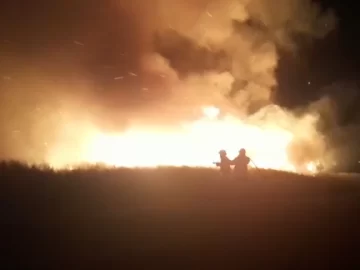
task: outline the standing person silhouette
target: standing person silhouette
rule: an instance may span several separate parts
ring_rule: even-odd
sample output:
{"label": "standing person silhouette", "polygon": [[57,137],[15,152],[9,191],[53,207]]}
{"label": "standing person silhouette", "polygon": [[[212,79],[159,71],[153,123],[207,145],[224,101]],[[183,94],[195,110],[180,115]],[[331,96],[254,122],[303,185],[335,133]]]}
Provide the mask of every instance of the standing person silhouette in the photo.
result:
{"label": "standing person silhouette", "polygon": [[246,151],[243,147],[241,150],[240,148],[239,154],[232,162],[235,167],[234,168],[234,174],[236,178],[236,179],[243,180],[247,180],[248,176],[248,166],[250,162],[250,158],[246,155]]}
{"label": "standing person silhouette", "polygon": [[222,176],[226,177],[230,177],[231,175],[231,168],[232,162],[227,156],[227,154],[225,150],[221,150],[220,152],[219,150],[220,158],[220,162],[215,162],[216,166],[220,167],[220,171],[222,175]]}

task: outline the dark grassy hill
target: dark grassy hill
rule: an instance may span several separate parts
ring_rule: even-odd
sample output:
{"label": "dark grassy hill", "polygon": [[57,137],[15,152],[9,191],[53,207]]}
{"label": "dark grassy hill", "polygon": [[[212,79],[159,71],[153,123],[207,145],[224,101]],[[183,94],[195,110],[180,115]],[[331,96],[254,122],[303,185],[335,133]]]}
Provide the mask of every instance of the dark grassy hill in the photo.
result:
{"label": "dark grassy hill", "polygon": [[194,269],[228,269],[232,266],[243,266],[239,269],[279,269],[279,266],[290,267],[296,266],[308,269],[327,269],[340,263],[341,269],[350,269],[345,263],[353,263],[352,256],[356,256],[359,242],[360,190],[360,178],[335,176],[309,177],[273,171],[252,171],[248,182],[224,181],[215,170],[184,168],[134,169],[106,169],[94,167],[69,171],[55,172],[45,168],[29,168],[16,163],[2,163],[0,167],[1,221],[1,242],[3,258],[1,268],[25,266],[50,269],[152,269],[161,265],[167,268]]}

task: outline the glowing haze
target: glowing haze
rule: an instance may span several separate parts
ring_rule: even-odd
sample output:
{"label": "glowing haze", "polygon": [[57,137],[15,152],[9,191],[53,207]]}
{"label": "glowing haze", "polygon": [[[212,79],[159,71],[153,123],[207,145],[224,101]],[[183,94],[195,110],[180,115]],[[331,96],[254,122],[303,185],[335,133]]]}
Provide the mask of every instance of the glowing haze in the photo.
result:
{"label": "glowing haze", "polygon": [[[316,172],[315,164],[322,156],[324,149],[324,143],[319,135],[315,131],[309,118],[305,123],[299,120],[300,126],[296,123],[292,123],[290,115],[281,115],[281,111],[270,112],[271,117],[284,117],[278,120],[279,125],[272,121],[247,123],[227,114],[219,120],[219,109],[211,106],[202,108],[202,114],[195,121],[179,123],[178,127],[168,130],[157,127],[135,126],[121,133],[104,133],[90,125],[81,127],[85,134],[81,139],[76,147],[68,146],[60,141],[54,145],[46,160],[56,168],[66,167],[71,164],[98,163],[115,166],[136,167],[155,167],[160,165],[179,166],[190,166],[213,167],[212,162],[218,159],[217,153],[221,149],[226,149],[230,157],[235,157],[241,147],[245,147],[254,162],[251,166],[281,170],[304,172]],[[311,144],[310,152],[302,153],[291,150],[292,143],[299,139]],[[76,127],[69,127],[75,129],[69,132],[75,132]],[[283,125],[285,120],[288,128]]]}
{"label": "glowing haze", "polygon": [[[69,80],[61,91],[53,90],[60,87],[57,83],[46,81],[41,88],[52,89],[56,94],[29,95],[34,101],[24,100],[24,95],[13,91],[5,94],[3,99],[30,107],[31,115],[36,114],[31,120],[17,116],[6,127],[24,135],[13,145],[9,156],[34,162],[44,161],[57,168],[84,163],[104,163],[109,165],[134,167],[166,165],[183,166],[201,166],[212,167],[220,149],[226,149],[232,158],[244,146],[257,166],[282,170],[314,171],[316,162],[324,156],[325,142],[316,129],[317,117],[313,112],[297,116],[273,104],[272,97],[277,85],[276,71],[279,59],[278,50],[291,50],[295,48],[294,38],[298,37],[319,38],[325,35],[333,28],[335,20],[331,13],[323,13],[309,1],[299,0],[198,0],[118,1],[119,15],[130,19],[122,25],[129,25],[125,30],[130,33],[132,54],[120,61],[132,61],[131,68],[115,77],[116,81],[127,80],[133,82],[120,85],[118,93],[124,90],[131,92],[136,89],[139,99],[143,100],[140,106],[125,107],[124,95],[109,95],[106,101],[94,89],[93,78],[83,70],[75,79],[76,83]],[[81,48],[91,47],[91,39],[84,38]],[[30,142],[26,150],[20,147],[20,141]],[[21,89],[18,84],[13,89]]]}

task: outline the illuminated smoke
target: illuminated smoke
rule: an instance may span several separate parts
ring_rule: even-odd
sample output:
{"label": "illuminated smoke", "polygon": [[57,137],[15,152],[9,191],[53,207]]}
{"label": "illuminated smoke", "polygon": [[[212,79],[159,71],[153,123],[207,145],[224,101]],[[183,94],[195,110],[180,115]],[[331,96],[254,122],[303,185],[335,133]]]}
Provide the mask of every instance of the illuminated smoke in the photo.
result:
{"label": "illuminated smoke", "polygon": [[[290,158],[294,163],[303,164],[324,154],[326,149],[325,140],[316,129],[319,118],[316,111],[310,111],[302,117],[296,117],[279,108],[274,112],[271,106],[273,93],[277,86],[276,72],[279,58],[279,50],[295,50],[297,37],[305,37],[309,39],[325,37],[335,26],[336,22],[334,14],[330,11],[323,11],[311,1],[293,0],[282,0],[277,2],[266,0],[231,0],[227,1],[158,1],[149,8],[154,17],[150,16],[148,27],[143,29],[150,40],[155,32],[153,47],[149,53],[161,59],[160,55],[168,60],[162,60],[163,68],[163,75],[168,70],[172,81],[173,94],[177,99],[170,104],[184,104],[178,100],[185,99],[188,104],[200,104],[212,102],[229,110],[235,108],[243,116],[256,112],[251,119],[259,119],[267,112],[266,122],[281,126],[280,122],[285,122],[288,130],[292,130],[296,135],[287,150]],[[151,61],[144,65],[145,70],[150,69]],[[264,125],[264,120],[260,123],[252,123],[259,125]]]}
{"label": "illuminated smoke", "polygon": [[[36,62],[32,61],[21,63],[22,69],[15,65],[16,75],[14,80],[3,82],[10,90],[3,94],[2,115],[4,140],[2,157],[24,158],[30,161],[59,156],[65,158],[61,162],[76,162],[84,160],[87,136],[96,133],[116,133],[141,125],[161,122],[166,118],[175,125],[183,123],[183,119],[195,121],[199,118],[201,107],[209,105],[219,107],[221,113],[230,111],[233,116],[245,117],[252,111],[258,111],[245,121],[261,130],[262,126],[272,125],[275,130],[280,122],[285,122],[291,132],[298,132],[300,139],[291,147],[291,159],[300,163],[307,159],[314,159],[323,148],[320,137],[315,130],[312,117],[297,118],[281,109],[271,112],[274,106],[262,107],[271,103],[271,96],[277,85],[276,74],[280,50],[290,50],[296,47],[295,39],[299,36],[321,37],[331,30],[335,21],[331,13],[321,14],[309,1],[293,0],[268,1],[264,0],[233,1],[183,0],[135,0],[119,1],[116,9],[104,9],[113,15],[117,10],[119,21],[105,20],[106,28],[116,25],[107,35],[95,28],[96,18],[81,33],[82,38],[71,42],[81,54],[81,62],[85,67],[73,62],[71,52],[65,57],[60,53],[52,58],[43,58],[62,72],[50,79],[41,72],[29,72]],[[112,75],[110,83],[101,76],[104,68]],[[117,46],[123,42],[128,44],[119,50]],[[13,61],[9,60],[2,65],[9,66]],[[308,149],[304,154],[298,149]],[[18,137],[14,140],[13,130]],[[312,147],[302,148],[304,144]]]}
{"label": "illuminated smoke", "polygon": [[[258,108],[270,103],[273,91],[277,85],[276,74],[275,74],[278,62],[278,50],[295,48],[295,39],[300,36],[313,37],[322,37],[332,30],[335,24],[335,18],[330,11],[321,13],[320,8],[310,1],[294,0],[283,0],[275,2],[268,0],[228,0],[208,1],[204,0],[192,1],[172,1],[160,0],[149,3],[146,9],[137,9],[135,4],[128,8],[136,14],[141,14],[136,17],[144,21],[142,31],[144,38],[144,43],[149,45],[149,53],[156,51],[169,60],[169,65],[182,77],[197,74],[201,76],[207,71],[219,73],[229,71],[234,78],[231,89],[227,93],[240,108],[254,106]],[[153,48],[150,47],[155,33],[155,39]],[[141,12],[146,10],[146,15]],[[198,91],[194,86],[193,91]]]}

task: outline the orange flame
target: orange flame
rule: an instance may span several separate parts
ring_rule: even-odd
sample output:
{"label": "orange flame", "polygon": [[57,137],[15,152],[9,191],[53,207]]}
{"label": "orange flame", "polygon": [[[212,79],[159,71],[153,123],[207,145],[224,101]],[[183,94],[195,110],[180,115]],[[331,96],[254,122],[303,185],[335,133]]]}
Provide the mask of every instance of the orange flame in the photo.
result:
{"label": "orange flame", "polygon": [[[213,167],[213,161],[218,160],[218,152],[221,148],[226,150],[230,158],[235,157],[240,148],[246,148],[248,154],[256,164],[257,167],[289,171],[296,171],[295,167],[288,159],[287,148],[293,139],[295,135],[287,130],[271,125],[261,127],[247,124],[236,118],[228,115],[221,119],[219,118],[220,110],[215,107],[204,107],[202,117],[196,121],[182,124],[177,130],[166,131],[162,130],[149,130],[148,128],[134,127],[121,134],[106,134],[95,128],[89,128],[81,143],[78,147],[76,155],[70,151],[60,151],[61,145],[56,148],[48,158],[51,165],[57,169],[73,163],[102,163],[107,165],[123,167],[146,167],[167,166],[184,166]],[[316,172],[315,163],[311,162],[305,165],[305,169],[310,172]]]}

